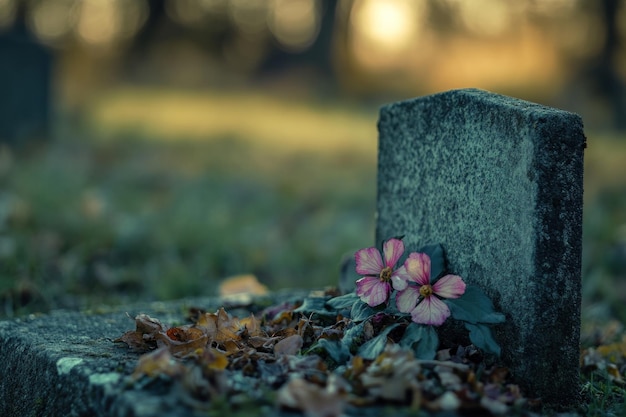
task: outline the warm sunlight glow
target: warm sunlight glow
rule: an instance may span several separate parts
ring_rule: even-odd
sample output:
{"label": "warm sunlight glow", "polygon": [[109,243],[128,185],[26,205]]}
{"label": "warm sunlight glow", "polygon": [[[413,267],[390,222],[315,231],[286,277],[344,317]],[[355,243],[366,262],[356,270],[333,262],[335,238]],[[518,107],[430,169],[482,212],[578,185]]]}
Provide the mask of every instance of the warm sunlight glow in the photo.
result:
{"label": "warm sunlight glow", "polygon": [[462,22],[465,27],[476,34],[488,36],[495,36],[501,34],[509,28],[516,22],[512,20],[520,15],[517,13],[513,13],[512,7],[515,5],[511,2],[507,2],[499,0],[474,0],[470,1],[462,0],[447,0],[454,4]]}
{"label": "warm sunlight glow", "polygon": [[240,30],[247,34],[256,34],[266,30],[267,1],[263,0],[230,0],[229,15],[231,19]]}
{"label": "warm sunlight glow", "polygon": [[555,13],[560,14],[569,13],[579,7],[579,5],[582,0],[537,0],[539,1],[525,2],[525,4],[529,11],[539,14],[542,14],[548,16],[554,16]]}
{"label": "warm sunlight glow", "polygon": [[274,0],[273,4],[268,15],[268,25],[276,40],[286,49],[292,51],[299,51],[305,49],[313,43],[319,31],[320,19],[319,2],[312,0]]}
{"label": "warm sunlight glow", "polygon": [[378,48],[382,48],[396,50],[402,49],[406,44],[413,41],[416,34],[415,7],[415,3],[410,0],[362,0],[355,3],[352,22],[360,36],[366,37],[369,43]]}
{"label": "warm sunlight glow", "polygon": [[15,17],[17,3],[17,0],[0,0],[0,28],[7,27],[11,25]]}
{"label": "warm sunlight glow", "polygon": [[131,3],[124,0],[83,0],[79,3],[78,16],[76,30],[81,39],[90,44],[95,45],[106,45],[124,39],[130,38],[136,34],[144,23],[147,18],[148,12],[148,7],[145,0],[133,0]]}
{"label": "warm sunlight glow", "polygon": [[29,25],[38,38],[44,41],[51,42],[59,40],[71,31],[72,25],[72,11],[76,4],[73,0],[50,0],[48,1],[35,3],[29,14],[28,19]]}
{"label": "warm sunlight glow", "polygon": [[125,38],[131,38],[136,35],[144,24],[148,17],[149,9],[146,0],[135,0],[131,2],[118,0],[118,4],[122,19],[122,24],[120,32],[120,37]]}
{"label": "warm sunlight glow", "polygon": [[359,0],[354,3],[351,15],[349,40],[352,51],[360,64],[371,69],[395,68],[419,41],[426,2],[407,0]]}
{"label": "warm sunlight glow", "polygon": [[198,0],[199,5],[205,10],[210,13],[215,14],[225,13],[231,2],[228,0]]}
{"label": "warm sunlight glow", "polygon": [[[376,148],[375,117],[365,113],[353,113],[344,109],[331,107],[312,111],[310,105],[305,102],[289,100],[249,91],[238,93],[181,92],[177,91],[135,88],[114,90],[100,96],[91,109],[94,123],[112,131],[132,130],[146,136],[166,140],[206,140],[230,137],[258,143],[282,151],[297,150],[301,151],[334,152],[348,150],[375,156]],[[241,122],[245,114],[245,123]]]}
{"label": "warm sunlight glow", "polygon": [[77,31],[81,38],[88,43],[93,44],[108,44],[120,30],[121,23],[119,14],[115,0],[83,0],[81,4],[77,26]]}

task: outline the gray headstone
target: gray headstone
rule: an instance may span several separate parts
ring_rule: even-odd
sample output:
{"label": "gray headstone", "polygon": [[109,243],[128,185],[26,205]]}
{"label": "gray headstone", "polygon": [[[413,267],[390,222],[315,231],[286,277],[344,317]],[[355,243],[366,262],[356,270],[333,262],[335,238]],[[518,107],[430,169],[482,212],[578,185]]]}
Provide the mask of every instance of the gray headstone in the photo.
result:
{"label": "gray headstone", "polygon": [[507,321],[496,330],[496,337],[503,350],[502,358],[527,394],[541,397],[546,403],[572,405],[578,401],[581,280],[583,161],[585,138],[580,117],[574,114],[512,98],[474,89],[463,89],[387,105],[381,111],[379,125],[378,195],[376,242],[403,234],[407,250],[414,251],[427,244],[443,243],[449,262],[449,270],[462,276],[468,283],[480,286],[492,299],[498,310],[506,314]]}
{"label": "gray headstone", "polygon": [[19,26],[7,32],[0,33],[0,143],[7,143],[13,145],[22,145],[31,140],[37,140],[46,139],[49,132],[50,104],[50,91],[52,75],[52,54],[46,47],[39,43],[23,27]]}

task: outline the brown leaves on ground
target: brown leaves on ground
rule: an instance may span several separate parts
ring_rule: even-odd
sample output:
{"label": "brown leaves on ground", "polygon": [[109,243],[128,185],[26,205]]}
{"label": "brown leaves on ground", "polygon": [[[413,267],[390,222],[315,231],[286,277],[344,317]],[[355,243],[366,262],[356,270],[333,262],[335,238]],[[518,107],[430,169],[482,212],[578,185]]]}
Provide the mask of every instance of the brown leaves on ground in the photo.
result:
{"label": "brown leaves on ground", "polygon": [[[196,312],[194,323],[175,327],[168,327],[156,319],[142,313],[135,317],[136,329],[125,333],[113,341],[125,343],[132,351],[145,354],[140,360],[134,375],[155,376],[160,369],[163,375],[175,376],[180,373],[178,368],[171,363],[171,358],[191,358],[205,368],[215,370],[225,370],[229,365],[233,367],[240,366],[242,362],[256,361],[260,360],[273,361],[280,355],[296,355],[304,345],[304,339],[299,333],[305,334],[307,325],[304,321],[294,318],[294,314],[279,314],[275,320],[268,320],[263,324],[254,315],[241,319],[231,316],[222,308],[214,313]],[[283,327],[278,331],[273,331],[278,326]]]}
{"label": "brown leaves on ground", "polygon": [[414,357],[413,352],[395,345],[388,345],[383,353],[372,361],[365,361],[358,356],[354,357],[345,374],[346,378],[351,382],[350,402],[357,405],[373,405],[381,402],[407,405],[414,409],[426,409],[430,411],[457,411],[467,413],[488,411],[495,415],[506,414],[513,406],[518,407],[528,404],[528,399],[524,398],[518,386],[510,383],[507,369],[499,367],[485,369],[482,363],[475,361],[476,350],[472,347],[458,347],[452,356],[449,350],[438,351],[439,360],[421,360]]}
{"label": "brown leaves on ground", "polygon": [[[310,301],[311,310],[303,312],[305,303],[287,303],[265,309],[258,318],[252,314],[242,319],[232,316],[222,308],[213,313],[193,309],[191,323],[170,328],[155,318],[142,314],[135,317],[135,329],[124,334],[114,341],[124,343],[132,350],[142,354],[132,376],[133,382],[145,378],[169,378],[183,392],[185,401],[196,408],[209,405],[215,396],[225,397],[231,406],[242,395],[249,396],[251,402],[269,401],[261,395],[262,389],[277,390],[275,402],[280,408],[300,411],[309,417],[334,417],[342,415],[346,407],[392,404],[435,411],[488,412],[501,415],[526,402],[517,386],[509,383],[507,369],[486,367],[479,352],[471,346],[439,351],[437,360],[416,360],[412,351],[392,343],[374,360],[367,360],[341,347],[342,336],[355,325],[347,318],[320,310],[316,300]],[[382,331],[364,323],[363,337],[368,338],[366,329],[375,334]],[[348,362],[338,363],[332,349],[336,354]]]}
{"label": "brown leaves on ground", "polygon": [[280,407],[302,411],[306,417],[337,417],[341,416],[346,405],[346,398],[348,386],[346,382],[340,377],[335,374],[331,374],[325,386],[320,385],[302,378],[295,378],[290,380],[281,389],[278,394],[277,402]]}
{"label": "brown leaves on ground", "polygon": [[[613,332],[616,326],[615,322],[609,322],[604,328],[608,334],[596,335],[596,345],[582,350],[580,360],[581,370],[585,373],[599,372],[612,382],[622,386],[626,386],[626,381],[623,376],[626,371],[626,335],[623,335],[623,331]],[[622,334],[621,339],[616,338],[618,334]]]}

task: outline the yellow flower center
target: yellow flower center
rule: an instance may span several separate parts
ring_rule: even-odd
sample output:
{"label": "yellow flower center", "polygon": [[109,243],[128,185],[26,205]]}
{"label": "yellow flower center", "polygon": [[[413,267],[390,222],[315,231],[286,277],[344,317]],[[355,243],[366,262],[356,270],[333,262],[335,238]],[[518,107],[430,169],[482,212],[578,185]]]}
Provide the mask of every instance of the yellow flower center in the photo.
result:
{"label": "yellow flower center", "polygon": [[386,267],[382,269],[379,276],[381,282],[389,282],[391,278],[393,270],[389,267]]}
{"label": "yellow flower center", "polygon": [[433,294],[433,290],[431,285],[424,285],[420,287],[420,294],[425,298],[430,296]]}

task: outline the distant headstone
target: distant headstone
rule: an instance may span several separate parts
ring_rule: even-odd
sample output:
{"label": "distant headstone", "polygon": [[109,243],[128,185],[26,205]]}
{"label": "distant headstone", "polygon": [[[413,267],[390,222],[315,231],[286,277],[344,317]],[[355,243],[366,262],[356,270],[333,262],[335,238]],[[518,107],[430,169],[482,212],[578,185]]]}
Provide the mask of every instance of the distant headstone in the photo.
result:
{"label": "distant headstone", "polygon": [[47,48],[36,41],[22,26],[18,26],[6,32],[0,33],[0,143],[20,144],[28,140],[45,138],[48,132],[50,109],[50,90],[52,59],[51,53]]}
{"label": "distant headstone", "polygon": [[498,310],[506,314],[507,322],[496,329],[496,337],[503,350],[503,359],[527,395],[541,397],[547,404],[574,405],[579,397],[579,351],[581,280],[583,161],[585,139],[581,118],[574,114],[520,100],[475,89],[451,91],[388,105],[381,110],[379,124],[378,194],[377,209],[377,241],[404,234],[406,248],[412,251],[428,244],[443,243],[449,262],[449,270],[462,276],[468,283],[478,285],[491,297]]}

